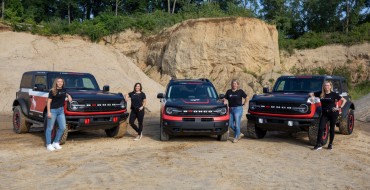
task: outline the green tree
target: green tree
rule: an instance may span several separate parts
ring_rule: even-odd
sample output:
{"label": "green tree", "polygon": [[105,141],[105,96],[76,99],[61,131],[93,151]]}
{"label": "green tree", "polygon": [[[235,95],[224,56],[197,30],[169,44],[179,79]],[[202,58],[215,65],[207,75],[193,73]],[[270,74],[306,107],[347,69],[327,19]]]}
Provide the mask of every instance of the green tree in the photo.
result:
{"label": "green tree", "polygon": [[329,0],[325,1],[321,0],[305,0],[303,4],[305,15],[303,15],[305,20],[308,31],[321,32],[334,32],[340,29],[340,15],[337,14],[337,9],[339,5],[341,0]]}
{"label": "green tree", "polygon": [[24,8],[20,0],[7,0],[6,7],[5,5],[4,12],[4,18],[9,20],[13,23],[16,23],[22,21],[22,19],[24,12]]}
{"label": "green tree", "polygon": [[351,29],[358,24],[361,18],[361,14],[360,13],[363,9],[365,6],[365,0],[342,0],[342,1],[339,5],[339,15],[345,15],[345,19],[342,20],[343,29],[347,35],[350,29]]}

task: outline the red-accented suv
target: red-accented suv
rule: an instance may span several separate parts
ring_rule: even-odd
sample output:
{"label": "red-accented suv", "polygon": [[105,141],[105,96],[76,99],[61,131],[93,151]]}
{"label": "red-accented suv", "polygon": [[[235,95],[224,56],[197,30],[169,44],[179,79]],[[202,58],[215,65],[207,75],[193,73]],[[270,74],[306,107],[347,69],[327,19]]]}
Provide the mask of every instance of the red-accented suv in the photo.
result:
{"label": "red-accented suv", "polygon": [[229,132],[228,128],[229,124],[229,113],[227,107],[222,101],[223,95],[218,96],[215,88],[211,82],[207,79],[180,79],[178,80],[170,80],[167,86],[165,94],[160,93],[156,96],[161,100],[160,123],[160,138],[163,142],[169,140],[170,136],[189,135],[217,135],[218,140],[225,141],[229,138]]}
{"label": "red-accented suv", "polygon": [[[128,116],[124,96],[120,93],[109,93],[109,86],[104,86],[101,91],[93,75],[86,73],[64,72],[38,71],[30,71],[23,74],[20,85],[20,88],[13,103],[13,128],[16,133],[25,133],[29,131],[31,127],[42,126],[47,127],[46,106],[49,90],[52,86],[53,82],[56,77],[60,77],[64,79],[67,93],[70,94],[73,100],[71,103],[65,102],[66,129],[61,140],[61,144],[65,143],[69,131],[82,130],[105,129],[107,136],[114,137],[121,137],[126,133],[127,125],[126,121]],[[58,126],[56,121],[52,133],[52,141],[55,137],[55,133]]]}
{"label": "red-accented suv", "polygon": [[[333,90],[347,100],[347,101],[340,113],[337,123],[340,133],[348,135],[352,133],[354,126],[354,112],[355,106],[351,100],[345,79],[337,76],[280,76],[277,80],[271,92],[268,91],[268,88],[264,88],[264,93],[259,95],[254,95],[249,102],[249,108],[246,116],[248,120],[247,129],[249,136],[253,138],[264,138],[267,131],[284,131],[291,132],[308,131],[309,141],[312,145],[316,144],[318,132],[319,118],[321,114],[321,106],[320,99],[316,97],[315,102],[311,102],[311,98],[307,95],[311,92],[317,92],[322,90],[322,85],[324,81],[330,81],[333,85]],[[327,123],[323,136],[323,146],[327,143],[329,131],[329,126]],[[341,106],[342,102],[340,100],[336,105]]]}

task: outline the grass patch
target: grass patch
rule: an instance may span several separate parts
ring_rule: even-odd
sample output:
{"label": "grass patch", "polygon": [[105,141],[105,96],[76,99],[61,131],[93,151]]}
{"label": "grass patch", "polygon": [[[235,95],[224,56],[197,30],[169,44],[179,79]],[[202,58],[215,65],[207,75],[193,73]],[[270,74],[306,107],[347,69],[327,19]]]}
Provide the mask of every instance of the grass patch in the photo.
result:
{"label": "grass patch", "polygon": [[352,98],[352,99],[356,100],[360,98],[365,95],[369,94],[370,92],[370,81],[366,81],[362,82],[356,85],[352,88],[350,90],[350,94]]}

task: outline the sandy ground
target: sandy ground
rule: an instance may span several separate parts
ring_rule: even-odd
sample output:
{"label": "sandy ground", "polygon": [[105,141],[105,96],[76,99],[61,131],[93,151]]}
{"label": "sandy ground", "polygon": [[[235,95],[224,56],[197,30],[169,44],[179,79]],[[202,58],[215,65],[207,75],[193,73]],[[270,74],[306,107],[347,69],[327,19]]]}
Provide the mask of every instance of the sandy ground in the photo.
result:
{"label": "sandy ground", "polygon": [[[146,117],[145,122],[144,138],[140,141],[134,141],[134,131],[130,128],[125,136],[120,139],[107,138],[103,130],[70,133],[68,140],[61,151],[55,152],[47,152],[43,145],[43,131],[34,127],[30,133],[24,134],[15,134],[12,130],[11,115],[0,115],[0,189],[152,189],[302,189],[370,189],[370,124],[357,121],[354,133],[348,137],[337,133],[332,152],[325,149],[318,151],[311,150],[306,133],[299,133],[294,137],[285,133],[271,132],[262,140],[243,138],[238,143],[224,142],[217,141],[215,137],[183,137],[171,139],[168,143],[159,141],[159,125],[158,117],[154,115]],[[246,131],[244,126],[241,131]]]}

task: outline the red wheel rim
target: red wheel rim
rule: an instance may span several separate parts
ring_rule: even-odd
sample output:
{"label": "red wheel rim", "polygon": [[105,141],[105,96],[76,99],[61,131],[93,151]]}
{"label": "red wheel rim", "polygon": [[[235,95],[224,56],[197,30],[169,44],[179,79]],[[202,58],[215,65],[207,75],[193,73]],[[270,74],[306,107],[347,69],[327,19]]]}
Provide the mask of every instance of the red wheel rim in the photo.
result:
{"label": "red wheel rim", "polygon": [[351,113],[349,116],[348,123],[349,127],[348,125],[350,131],[354,130],[353,129],[354,123],[354,117]]}
{"label": "red wheel rim", "polygon": [[15,113],[14,114],[13,119],[13,123],[16,125],[14,125],[16,129],[19,129],[20,125],[19,127],[20,123],[19,118],[19,113],[17,112]]}

